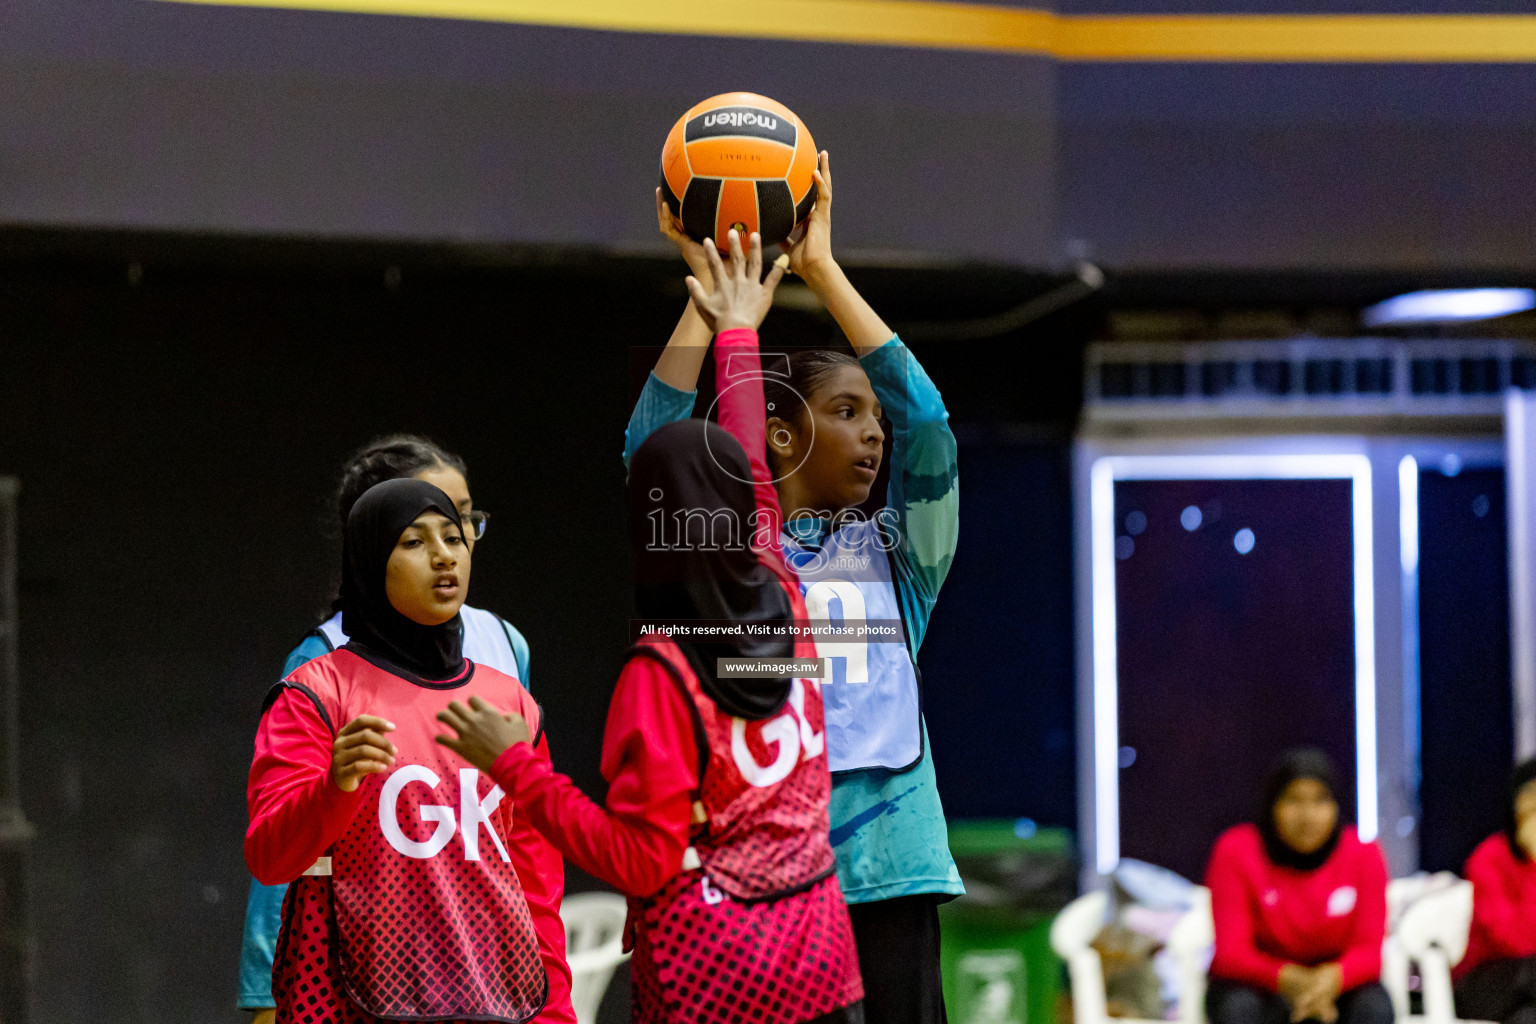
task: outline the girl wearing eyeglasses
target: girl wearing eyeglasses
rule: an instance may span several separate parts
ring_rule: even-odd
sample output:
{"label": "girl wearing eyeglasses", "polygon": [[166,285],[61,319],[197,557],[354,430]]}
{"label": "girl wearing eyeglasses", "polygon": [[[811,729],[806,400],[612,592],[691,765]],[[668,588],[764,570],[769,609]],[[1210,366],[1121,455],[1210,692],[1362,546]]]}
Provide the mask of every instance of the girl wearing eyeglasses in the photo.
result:
{"label": "girl wearing eyeglasses", "polygon": [[[471,546],[485,535],[489,515],[473,508],[464,459],[417,435],[395,434],[375,439],[352,455],[343,468],[334,503],[342,529],[357,499],[376,484],[390,479],[413,478],[437,486],[452,501],[465,529],[465,539]],[[271,1024],[276,1012],[271,986],[273,961],[287,885],[264,885],[252,878],[248,900],[241,958],[238,1006],[257,1014],[252,1024]],[[466,605],[460,609],[463,655],[472,662],[488,665],[528,686],[529,646],[522,633],[495,613]],[[349,639],[342,628],[343,606],[339,596],[333,603],[334,614],[311,631],[288,656],[282,670],[285,678],[305,663],[344,646]],[[550,1007],[568,1006],[569,973],[564,961],[564,933],[552,930],[544,939],[546,969],[550,979]],[[558,910],[564,886],[541,889],[541,878],[561,878],[559,854],[547,845],[537,854],[553,869],[524,884],[529,903],[544,901]]]}

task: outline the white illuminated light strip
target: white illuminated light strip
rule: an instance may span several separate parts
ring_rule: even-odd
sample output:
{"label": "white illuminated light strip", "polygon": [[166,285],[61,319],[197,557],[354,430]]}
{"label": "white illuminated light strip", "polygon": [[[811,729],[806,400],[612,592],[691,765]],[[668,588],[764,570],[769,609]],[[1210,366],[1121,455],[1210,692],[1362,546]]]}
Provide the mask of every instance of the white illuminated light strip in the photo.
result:
{"label": "white illuminated light strip", "polygon": [[1403,610],[1402,626],[1404,735],[1414,790],[1418,788],[1421,763],[1421,752],[1418,567],[1419,563],[1419,472],[1417,462],[1413,455],[1405,455],[1399,463],[1399,515]]}
{"label": "white illuminated light strip", "polygon": [[1114,516],[1115,459],[1101,458],[1094,462],[1091,472],[1092,563],[1094,752],[1096,864],[1099,874],[1108,875],[1119,861],[1117,627],[1115,597]]}
{"label": "white illuminated light strip", "polygon": [[1404,575],[1415,575],[1419,568],[1418,463],[1413,455],[1405,455],[1399,463],[1401,563]]}
{"label": "white illuminated light strip", "polygon": [[1509,529],[1509,570],[1513,584],[1511,590],[1512,641],[1512,674],[1514,683],[1516,755],[1522,758],[1536,755],[1536,654],[1532,650],[1532,566],[1530,507],[1529,428],[1525,393],[1511,389],[1506,395],[1506,459]]}
{"label": "white illuminated light strip", "polygon": [[1358,832],[1362,841],[1374,841],[1378,828],[1374,591],[1371,471],[1369,458],[1362,454],[1288,455],[1103,456],[1093,462],[1090,472],[1094,722],[1095,862],[1100,875],[1112,872],[1120,860],[1119,841],[1117,645],[1116,641],[1114,483],[1120,480],[1280,479],[1348,479],[1352,481],[1353,581]]}

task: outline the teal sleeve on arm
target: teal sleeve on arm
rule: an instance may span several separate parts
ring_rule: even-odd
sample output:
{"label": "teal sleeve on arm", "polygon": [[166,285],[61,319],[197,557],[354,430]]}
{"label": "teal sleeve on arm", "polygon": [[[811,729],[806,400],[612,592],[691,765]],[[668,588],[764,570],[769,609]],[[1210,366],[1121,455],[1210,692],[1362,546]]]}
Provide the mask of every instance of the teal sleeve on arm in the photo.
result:
{"label": "teal sleeve on arm", "polygon": [[281,927],[281,907],[288,888],[287,884],[272,886],[263,885],[252,878],[247,905],[240,968],[238,1008],[252,1011],[273,1008],[275,1004],[272,993],[272,969],[277,938]]}
{"label": "teal sleeve on arm", "polygon": [[896,513],[901,543],[895,554],[902,577],[901,599],[914,631],[913,648],[921,641],[934,601],[953,560],[958,534],[958,483],[957,446],[941,396],[924,369],[897,336],[859,360],[892,424],[892,470],[886,506]]}
{"label": "teal sleeve on arm", "polygon": [[520,680],[525,689],[531,690],[529,679],[529,665],[530,655],[529,644],[521,632],[503,619],[502,622],[512,646]]}
{"label": "teal sleeve on arm", "polygon": [[[269,886],[261,884],[253,878],[250,885],[244,926],[237,1005],[240,1009],[256,1011],[275,1007],[271,989],[271,974],[276,944],[281,924],[281,907],[288,885]],[[321,637],[311,633],[287,656],[282,673],[285,678],[305,663],[329,652],[331,646]]]}
{"label": "teal sleeve on arm", "polygon": [[283,679],[288,676],[298,668],[309,661],[329,653],[331,649],[327,641],[317,634],[310,634],[288,655],[283,668]]}
{"label": "teal sleeve on arm", "polygon": [[634,454],[649,435],[661,426],[689,418],[692,414],[697,391],[681,391],[663,382],[652,372],[649,376],[633,411],[626,429],[623,459],[626,471]]}

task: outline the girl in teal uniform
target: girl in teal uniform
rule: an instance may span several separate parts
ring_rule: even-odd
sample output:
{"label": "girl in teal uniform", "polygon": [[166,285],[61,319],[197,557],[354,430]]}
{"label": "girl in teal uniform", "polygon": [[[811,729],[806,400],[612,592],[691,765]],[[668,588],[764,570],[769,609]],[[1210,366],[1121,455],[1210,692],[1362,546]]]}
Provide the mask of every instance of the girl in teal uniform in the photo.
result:
{"label": "girl in teal uniform", "polygon": [[[787,379],[776,376],[773,357],[764,359],[768,452],[785,517],[782,540],[800,575],[811,617],[837,623],[862,621],[893,635],[893,642],[850,643],[817,639],[832,668],[824,683],[832,771],[831,831],[840,882],[852,916],[871,1023],[943,1021],[937,905],[964,891],[947,846],[947,833],[922,717],[915,659],[937,596],[953,557],[958,525],[956,446],[939,393],[914,357],[853,287],[832,256],[830,242],[831,173],[825,152],[817,176],[818,198],[801,241],[787,247],[791,267],[831,312],[852,346],[852,352],[822,350],[789,354]],[[698,374],[710,342],[710,330],[690,303],[638,400],[626,432],[625,463],[654,429],[693,414]],[[883,441],[882,414],[892,426],[892,471],[884,509],[868,520],[852,514],[874,485]],[[676,243],[706,291],[711,287],[706,251],[681,233],[658,196],[659,228]]]}

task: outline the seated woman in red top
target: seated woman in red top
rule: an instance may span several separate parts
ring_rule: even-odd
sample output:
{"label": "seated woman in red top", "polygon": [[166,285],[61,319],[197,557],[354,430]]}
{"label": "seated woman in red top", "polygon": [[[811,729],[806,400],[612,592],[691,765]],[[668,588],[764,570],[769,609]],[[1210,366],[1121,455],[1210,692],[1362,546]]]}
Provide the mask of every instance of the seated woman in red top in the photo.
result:
{"label": "seated woman in red top", "polygon": [[1468,859],[1464,874],[1474,887],[1473,916],[1466,955],[1455,970],[1458,1015],[1464,1019],[1499,1021],[1509,1024],[1536,1024],[1536,757],[1519,764],[1512,776],[1506,828],[1483,841]]}
{"label": "seated woman in red top", "polygon": [[[529,723],[455,702],[440,718],[455,732],[440,741],[497,781],[526,816],[568,859],[631,897],[633,1020],[640,1024],[863,1024],[862,985],[853,933],[836,874],[827,821],[831,786],[820,681],[788,671],[787,659],[815,659],[814,642],[784,628],[808,620],[797,580],[777,545],[780,506],[766,465],[765,415],[756,332],[782,270],[761,278],[761,245],[754,234],[750,262],[733,231],[730,273],[713,258],[715,293],[693,297],[715,335],[720,425],[693,418],[659,428],[637,449],[629,469],[629,527],[636,610],[646,626],[623,664],[609,708],[600,766],[609,786],[604,806],[590,800],[528,747]],[[750,386],[728,386],[739,376]]]}
{"label": "seated woman in red top", "polygon": [[1338,1024],[1391,1024],[1394,1011],[1379,981],[1385,928],[1387,868],[1377,845],[1360,842],[1354,827],[1340,825],[1334,770],[1322,752],[1305,749],[1288,752],[1275,765],[1266,784],[1258,822],[1232,828],[1219,837],[1207,871],[1215,929],[1215,949],[1207,998],[1207,1016],[1212,1024],[1294,1024],[1304,1021]]}

